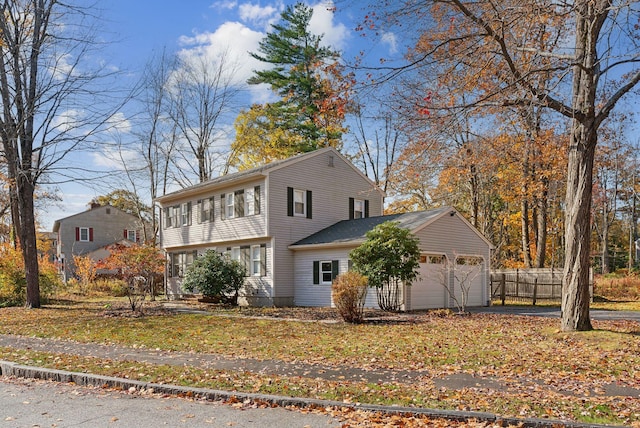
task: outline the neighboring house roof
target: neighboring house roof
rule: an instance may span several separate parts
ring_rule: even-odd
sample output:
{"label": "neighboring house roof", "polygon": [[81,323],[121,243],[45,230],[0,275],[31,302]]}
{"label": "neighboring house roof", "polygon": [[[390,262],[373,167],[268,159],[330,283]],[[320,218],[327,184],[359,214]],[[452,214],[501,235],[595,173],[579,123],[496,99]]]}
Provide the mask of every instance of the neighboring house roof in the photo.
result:
{"label": "neighboring house roof", "polygon": [[[328,246],[335,247],[343,246],[348,247],[360,245],[366,240],[366,233],[374,228],[378,225],[387,221],[397,222],[399,227],[408,229],[414,233],[417,232],[438,218],[444,215],[452,215],[459,214],[453,207],[444,207],[427,211],[412,212],[341,221],[290,245],[289,248],[293,250]],[[463,216],[459,216],[470,228],[490,246],[492,246],[489,241],[472,226]]]}
{"label": "neighboring house roof", "polygon": [[170,201],[174,199],[179,199],[191,194],[196,194],[222,187],[230,183],[239,183],[261,177],[267,176],[271,172],[312,157],[325,153],[331,152],[340,157],[358,173],[358,174],[371,183],[374,188],[384,196],[384,192],[379,188],[363,173],[339,152],[332,147],[328,147],[310,152],[302,153],[283,160],[278,160],[265,165],[242,171],[228,174],[182,189],[161,196],[155,199],[161,203]]}
{"label": "neighboring house roof", "polygon": [[97,207],[86,210],[61,219],[55,220],[53,227],[53,233],[58,232],[60,227],[61,223],[74,218],[75,217],[80,217],[85,215],[91,212],[95,212],[96,210],[100,210],[108,208],[112,209],[117,210],[126,215],[131,217],[137,221],[139,220],[137,217],[129,213],[123,211],[118,208],[114,207],[110,205],[103,205],[98,207]]}

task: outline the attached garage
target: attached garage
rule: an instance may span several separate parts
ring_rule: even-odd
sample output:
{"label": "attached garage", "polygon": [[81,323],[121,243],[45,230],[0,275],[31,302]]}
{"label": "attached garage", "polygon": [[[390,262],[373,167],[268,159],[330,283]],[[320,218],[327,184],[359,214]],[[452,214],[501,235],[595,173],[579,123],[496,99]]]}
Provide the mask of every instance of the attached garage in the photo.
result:
{"label": "attached garage", "polygon": [[[348,271],[350,267],[349,252],[366,240],[365,234],[377,225],[387,221],[397,222],[399,226],[409,229],[419,239],[421,255],[418,279],[410,286],[404,287],[402,294],[403,310],[446,308],[456,308],[466,299],[465,306],[485,306],[490,303],[489,270],[491,243],[460,214],[450,206],[434,210],[341,221],[290,246],[294,258],[295,274],[295,292],[294,301],[297,306],[331,306],[331,286],[329,281],[314,281],[314,266],[331,261],[338,268],[334,275]],[[375,290],[371,289],[367,298],[367,307],[376,307]]]}

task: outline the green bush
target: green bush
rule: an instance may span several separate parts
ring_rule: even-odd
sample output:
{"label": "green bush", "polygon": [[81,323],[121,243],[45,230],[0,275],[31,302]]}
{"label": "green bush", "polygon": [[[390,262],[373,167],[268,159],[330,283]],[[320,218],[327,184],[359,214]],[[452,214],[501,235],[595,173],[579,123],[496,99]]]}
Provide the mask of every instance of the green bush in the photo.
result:
{"label": "green bush", "polygon": [[205,254],[196,258],[186,271],[182,285],[185,290],[191,292],[199,292],[207,297],[219,300],[222,302],[237,305],[239,290],[243,286],[246,274],[246,268],[238,262],[227,258],[213,250],[207,250]]}
{"label": "green bush", "polygon": [[333,301],[339,313],[344,321],[351,323],[361,323],[363,320],[363,312],[368,283],[366,277],[356,272],[351,271],[339,275],[335,279],[332,285],[332,293]]}

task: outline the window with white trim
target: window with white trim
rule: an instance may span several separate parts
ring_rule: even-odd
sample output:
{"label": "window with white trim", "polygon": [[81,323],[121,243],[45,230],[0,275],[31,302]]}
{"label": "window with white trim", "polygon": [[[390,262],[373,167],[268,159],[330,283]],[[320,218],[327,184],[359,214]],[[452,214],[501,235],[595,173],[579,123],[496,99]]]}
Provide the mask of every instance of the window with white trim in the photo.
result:
{"label": "window with white trim", "polygon": [[191,202],[189,202],[181,204],[181,224],[182,226],[186,226],[191,225]]}
{"label": "window with white trim", "polygon": [[226,218],[231,219],[229,218],[234,218],[235,214],[235,210],[234,206],[235,200],[234,193],[227,193],[226,196],[225,207],[226,205]]}
{"label": "window with white trim", "polygon": [[88,227],[80,227],[79,230],[79,238],[78,240],[82,242],[89,242],[90,240],[90,231]]}
{"label": "window with white trim", "polygon": [[207,198],[199,201],[200,207],[200,212],[199,221],[200,223],[207,222],[214,222],[214,198]]}
{"label": "window with white trim", "polygon": [[303,190],[294,189],[293,193],[294,199],[293,197],[294,209],[294,216],[306,216],[306,192]]}
{"label": "window with white trim", "polygon": [[136,230],[127,230],[126,233],[126,239],[130,241],[136,242],[137,241],[136,236]]}
{"label": "window with white trim", "polygon": [[324,284],[331,284],[333,279],[332,274],[332,262],[330,261],[321,261],[320,263],[320,267],[321,283]]}
{"label": "window with white trim", "polygon": [[354,202],[354,219],[357,219],[364,218],[365,214],[365,204],[363,200],[355,199]]}
{"label": "window with white trim", "polygon": [[261,267],[262,263],[261,254],[262,253],[260,245],[252,245],[251,248],[251,273],[250,271],[251,276],[261,276]]}
{"label": "window with white trim", "polygon": [[181,252],[169,253],[169,277],[177,277],[182,278],[184,275],[188,267],[192,264],[197,254],[196,250],[189,252]]}
{"label": "window with white trim", "polygon": [[330,285],[337,276],[339,272],[339,260],[325,260],[323,261],[313,261],[313,284]]}
{"label": "window with white trim", "polygon": [[249,216],[250,215],[254,215],[255,211],[255,193],[253,188],[247,188],[244,193],[245,211],[245,215]]}

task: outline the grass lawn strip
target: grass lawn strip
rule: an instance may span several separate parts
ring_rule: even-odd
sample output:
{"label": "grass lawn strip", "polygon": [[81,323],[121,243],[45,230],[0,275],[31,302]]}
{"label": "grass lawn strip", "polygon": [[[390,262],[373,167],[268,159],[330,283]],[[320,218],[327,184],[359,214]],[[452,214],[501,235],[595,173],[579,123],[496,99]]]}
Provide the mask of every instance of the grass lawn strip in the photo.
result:
{"label": "grass lawn strip", "polygon": [[[593,322],[598,330],[584,333],[565,334],[557,331],[557,320],[482,314],[468,317],[440,317],[427,314],[411,316],[406,322],[356,325],[337,323],[299,322],[194,314],[147,316],[139,318],[106,317],[104,303],[75,303],[67,306],[52,306],[35,312],[19,308],[0,309],[0,333],[71,339],[83,342],[111,343],[123,346],[217,354],[238,358],[279,359],[284,361],[374,369],[421,370],[428,372],[431,379],[461,373],[482,377],[497,377],[510,388],[507,392],[475,388],[460,391],[436,390],[431,383],[405,385],[394,383],[368,385],[355,382],[330,382],[298,377],[257,376],[250,374],[203,372],[195,368],[178,369],[166,367],[156,373],[155,366],[142,366],[144,370],[136,370],[133,362],[128,372],[122,367],[112,372],[115,362],[93,364],[99,369],[109,370],[108,375],[119,376],[118,370],[131,377],[154,372],[154,382],[175,380],[189,382],[214,382],[206,387],[251,391],[258,386],[259,392],[365,402],[375,404],[393,404],[452,409],[470,409],[514,416],[571,418],[585,422],[634,423],[640,419],[638,404],[621,397],[599,396],[604,385],[615,382],[621,386],[638,387],[640,383],[640,328],[637,323],[619,321]],[[45,359],[41,357],[27,357],[36,366],[38,359],[53,364],[51,355]],[[65,370],[78,371],[73,360]]]}
{"label": "grass lawn strip", "polygon": [[375,384],[344,381],[340,382],[317,379],[268,375],[244,372],[199,369],[194,367],[180,367],[165,365],[154,365],[131,361],[117,361],[31,351],[18,351],[7,348],[0,348],[0,359],[13,361],[19,364],[70,371],[76,371],[154,383],[288,396],[340,401],[347,403],[358,403],[487,412],[509,417],[570,419],[593,423],[633,423],[639,421],[640,403],[635,399],[624,399],[612,397],[574,397],[553,392],[541,386],[537,388],[517,386],[516,390],[500,391],[477,388],[465,388],[461,390],[436,389],[429,379],[412,385],[394,382]]}

